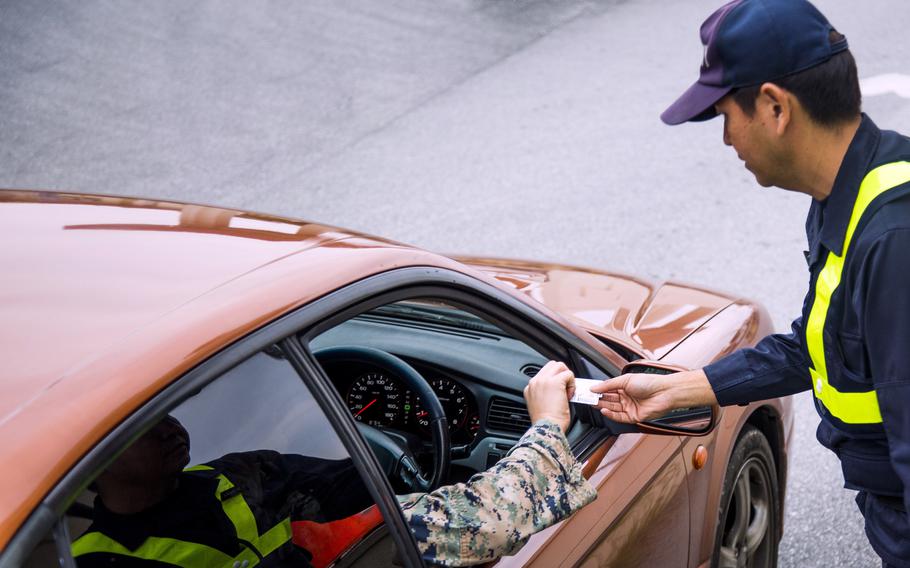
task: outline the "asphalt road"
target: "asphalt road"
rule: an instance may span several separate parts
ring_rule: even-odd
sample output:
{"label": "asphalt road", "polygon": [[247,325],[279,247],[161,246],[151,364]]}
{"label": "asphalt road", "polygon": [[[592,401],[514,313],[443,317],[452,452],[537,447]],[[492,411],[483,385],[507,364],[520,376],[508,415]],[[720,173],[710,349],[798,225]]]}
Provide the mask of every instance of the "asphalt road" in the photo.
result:
{"label": "asphalt road", "polygon": [[[286,214],[379,234],[439,251],[547,259],[604,267],[660,279],[679,279],[737,292],[765,303],[781,331],[799,311],[806,284],[803,224],[808,197],[758,187],[731,150],[722,145],[720,122],[669,128],[659,123],[658,113],[696,77],[701,51],[697,27],[720,1],[453,0],[444,2],[229,1],[81,2],[56,3],[0,0],[0,187],[69,190],[180,199]],[[878,562],[864,538],[861,518],[843,484],[836,459],[814,442],[815,415],[809,398],[801,395],[780,566],[876,566]],[[848,37],[868,87],[865,109],[881,126],[910,132],[910,80],[884,74],[910,74],[905,35],[910,9],[906,0],[818,0],[817,4]]]}

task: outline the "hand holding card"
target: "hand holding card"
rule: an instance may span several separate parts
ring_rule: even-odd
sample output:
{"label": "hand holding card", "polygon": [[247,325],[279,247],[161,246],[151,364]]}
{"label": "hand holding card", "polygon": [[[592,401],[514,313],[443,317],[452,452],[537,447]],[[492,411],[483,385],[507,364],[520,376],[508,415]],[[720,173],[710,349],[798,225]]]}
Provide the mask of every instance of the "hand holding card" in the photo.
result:
{"label": "hand holding card", "polygon": [[574,378],[575,388],[575,392],[569,401],[575,403],[596,406],[600,400],[602,394],[591,392],[590,387],[600,383],[603,381],[581,378]]}

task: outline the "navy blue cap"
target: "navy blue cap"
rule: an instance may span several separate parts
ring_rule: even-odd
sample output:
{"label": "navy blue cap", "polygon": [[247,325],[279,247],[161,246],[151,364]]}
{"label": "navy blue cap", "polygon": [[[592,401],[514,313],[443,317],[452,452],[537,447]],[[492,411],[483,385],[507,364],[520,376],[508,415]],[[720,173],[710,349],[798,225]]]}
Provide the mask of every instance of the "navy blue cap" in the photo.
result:
{"label": "navy blue cap", "polygon": [[824,16],[807,0],[733,0],[717,10],[702,24],[700,32],[704,53],[698,80],[661,114],[661,121],[673,125],[689,121],[704,121],[716,116],[714,104],[734,89],[774,80],[819,65],[847,48],[846,37],[832,43],[829,36],[834,29]]}

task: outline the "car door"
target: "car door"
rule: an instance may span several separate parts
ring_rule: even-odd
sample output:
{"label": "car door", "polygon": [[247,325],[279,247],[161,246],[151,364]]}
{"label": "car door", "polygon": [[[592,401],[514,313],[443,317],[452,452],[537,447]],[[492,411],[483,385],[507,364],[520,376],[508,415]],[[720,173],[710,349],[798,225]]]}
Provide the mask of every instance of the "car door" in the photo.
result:
{"label": "car door", "polygon": [[671,437],[627,433],[620,435],[590,480],[598,487],[599,499],[560,526],[542,551],[522,563],[527,566],[638,567],[684,567],[688,565],[689,533],[689,512],[685,465],[680,453],[678,439]]}
{"label": "car door", "polygon": [[[678,436],[645,435],[634,432],[634,428],[607,423],[587,407],[576,406],[574,410],[578,422],[569,435],[576,456],[587,462],[586,470],[599,493],[598,500],[566,521],[532,538],[518,554],[499,560],[500,566],[687,566],[689,543],[689,507],[685,466]],[[434,357],[433,352],[414,346],[413,335],[403,334],[401,339],[387,330],[370,334],[358,328],[337,339],[338,329],[360,317],[366,320],[361,327],[376,326],[377,312],[396,303],[418,300],[442,303],[467,311],[496,328],[507,331],[508,339],[527,345],[529,351],[537,352],[544,362],[549,358],[567,361],[581,377],[605,378],[619,373],[602,353],[532,307],[497,288],[460,274],[407,270],[374,279],[369,286],[358,284],[344,291],[325,319],[302,340],[312,342],[313,350],[355,341],[417,359]],[[488,436],[474,445],[470,457],[455,461],[461,465],[471,464],[480,470],[503,455],[515,440],[504,437],[486,424],[494,399],[506,396],[520,404],[520,390],[505,389],[478,404],[481,416],[481,432]],[[476,348],[458,345],[448,351],[461,353],[453,360],[446,354],[447,364],[432,360],[446,368],[483,369],[474,365],[485,358],[481,341],[475,339]],[[355,396],[348,409],[360,419],[364,418],[364,402]],[[518,375],[519,366],[504,354],[500,363]],[[339,387],[339,396],[346,398],[345,387]],[[513,384],[505,375],[500,385]],[[499,375],[487,374],[486,379]]]}

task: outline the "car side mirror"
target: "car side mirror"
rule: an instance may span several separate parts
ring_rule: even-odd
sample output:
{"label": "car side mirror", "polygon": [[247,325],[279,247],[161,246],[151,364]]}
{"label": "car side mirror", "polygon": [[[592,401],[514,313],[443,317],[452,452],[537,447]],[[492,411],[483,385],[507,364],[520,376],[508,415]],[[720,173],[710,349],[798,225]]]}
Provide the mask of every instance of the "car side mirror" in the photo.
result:
{"label": "car side mirror", "polygon": [[[676,409],[659,418],[637,424],[638,431],[644,433],[691,436],[701,436],[710,433],[716,426],[719,412],[717,406],[704,406],[700,407],[682,408]],[[643,360],[636,360],[625,365],[622,370],[622,374],[652,374],[667,375],[666,380],[672,380],[672,374],[688,370],[681,367],[655,361]]]}

